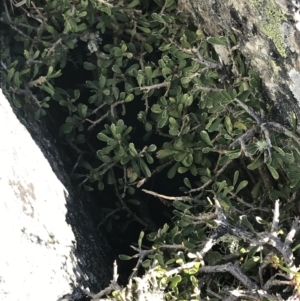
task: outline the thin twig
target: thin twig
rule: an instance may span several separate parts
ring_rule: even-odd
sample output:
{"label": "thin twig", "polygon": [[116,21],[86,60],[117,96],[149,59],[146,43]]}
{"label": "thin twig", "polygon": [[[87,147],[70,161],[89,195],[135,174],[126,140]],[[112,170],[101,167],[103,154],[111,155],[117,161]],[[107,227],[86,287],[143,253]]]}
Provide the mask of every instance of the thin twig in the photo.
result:
{"label": "thin twig", "polygon": [[155,197],[163,199],[170,201],[190,201],[194,199],[194,198],[183,196],[176,197],[172,196],[168,196],[151,191],[150,190],[142,189],[142,191],[146,193],[154,196]]}
{"label": "thin twig", "polygon": [[159,89],[163,87],[166,87],[170,86],[170,82],[161,82],[163,83],[156,84],[149,86],[145,86],[138,88],[142,91],[146,90],[144,91],[148,92],[153,89]]}
{"label": "thin twig", "polygon": [[184,193],[191,193],[198,192],[204,189],[208,186],[220,176],[227,168],[232,162],[232,160],[229,160],[223,167],[218,170],[214,176],[200,187],[193,189],[190,190]]}

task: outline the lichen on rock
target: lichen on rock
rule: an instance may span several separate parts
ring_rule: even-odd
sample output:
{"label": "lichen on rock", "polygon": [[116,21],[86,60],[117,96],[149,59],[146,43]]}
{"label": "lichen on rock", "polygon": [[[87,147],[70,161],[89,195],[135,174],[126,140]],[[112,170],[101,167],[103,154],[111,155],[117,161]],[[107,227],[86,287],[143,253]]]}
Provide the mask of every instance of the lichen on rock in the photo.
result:
{"label": "lichen on rock", "polygon": [[257,22],[260,29],[268,38],[272,40],[276,48],[282,57],[286,57],[286,53],[284,40],[280,25],[282,21],[286,21],[287,19],[285,15],[279,7],[279,6],[275,4],[272,0],[251,0],[249,1],[254,10],[259,11],[261,21]]}

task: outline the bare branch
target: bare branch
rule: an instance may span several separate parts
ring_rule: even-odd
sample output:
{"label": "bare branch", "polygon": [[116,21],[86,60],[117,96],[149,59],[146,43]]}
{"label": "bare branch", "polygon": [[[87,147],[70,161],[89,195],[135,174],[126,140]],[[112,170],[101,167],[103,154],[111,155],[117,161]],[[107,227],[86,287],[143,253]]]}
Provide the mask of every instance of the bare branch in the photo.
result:
{"label": "bare branch", "polygon": [[275,202],[275,207],[273,211],[273,219],[271,231],[272,235],[276,236],[277,238],[277,233],[279,225],[279,202],[278,198]]}
{"label": "bare branch", "polygon": [[222,69],[222,65],[220,63],[216,62],[210,61],[204,58],[200,53],[199,49],[200,47],[196,48],[193,48],[192,50],[197,56],[198,57],[193,59],[193,60],[212,69]]}
{"label": "bare branch", "polygon": [[224,166],[219,169],[213,177],[213,178],[208,181],[201,186],[197,188],[189,190],[190,191],[185,192],[187,195],[187,193],[191,193],[198,192],[204,189],[208,186],[220,176],[227,168],[232,162],[232,160],[229,160]]}
{"label": "bare branch", "polygon": [[141,190],[146,193],[154,196],[158,198],[163,199],[170,201],[190,201],[194,199],[195,198],[183,196],[176,197],[163,195],[164,194],[159,194],[155,192],[149,190],[143,189]]}

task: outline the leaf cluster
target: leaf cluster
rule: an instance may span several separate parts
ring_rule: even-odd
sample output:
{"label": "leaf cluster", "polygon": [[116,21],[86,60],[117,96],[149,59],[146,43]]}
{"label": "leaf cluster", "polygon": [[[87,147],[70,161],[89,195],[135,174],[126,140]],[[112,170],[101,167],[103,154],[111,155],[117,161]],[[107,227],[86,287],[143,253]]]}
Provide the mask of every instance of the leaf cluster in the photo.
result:
{"label": "leaf cluster", "polygon": [[[152,286],[158,291],[168,289],[165,300],[191,300],[199,295],[198,271],[203,262],[197,251],[218,228],[213,202],[206,201],[207,197],[218,199],[220,206],[230,221],[232,227],[240,226],[255,234],[271,224],[269,212],[278,198],[282,201],[280,220],[283,230],[289,226],[298,209],[295,200],[299,197],[300,181],[300,140],[295,131],[298,120],[292,115],[289,129],[271,120],[267,114],[269,107],[261,92],[261,85],[258,73],[247,65],[237,47],[238,41],[234,34],[229,32],[219,37],[206,37],[201,30],[190,26],[185,15],[178,11],[174,0],[139,0],[127,1],[71,0],[29,1],[14,17],[4,14],[2,22],[16,33],[10,42],[15,50],[0,56],[7,68],[3,75],[10,88],[14,105],[20,109],[27,101],[34,105],[36,119],[41,118],[58,106],[63,120],[59,132],[60,139],[69,147],[75,157],[72,175],[79,187],[88,191],[99,190],[108,191],[108,186],[112,185],[117,201],[104,208],[102,219],[109,224],[119,218],[120,212],[125,212],[128,219],[146,228],[150,225],[134,210],[141,203],[140,196],[143,191],[174,206],[173,222],[147,236],[153,247],[139,262],[151,279]],[[222,261],[223,256],[234,256],[240,260],[242,271],[259,283],[257,273],[264,257],[257,246],[253,247],[231,233],[216,238],[217,250],[209,250],[205,258],[211,267]],[[166,187],[173,181],[179,182],[178,197],[141,189],[154,179],[163,180]],[[67,70],[70,63],[89,76],[70,88],[57,85],[58,77],[73,77]],[[206,284],[216,290],[230,278],[220,276]],[[223,47],[229,54],[229,66],[219,61],[218,47]],[[123,300],[121,293],[113,293],[114,300]],[[139,254],[143,254],[139,237]],[[174,274],[168,272],[174,268]]]}

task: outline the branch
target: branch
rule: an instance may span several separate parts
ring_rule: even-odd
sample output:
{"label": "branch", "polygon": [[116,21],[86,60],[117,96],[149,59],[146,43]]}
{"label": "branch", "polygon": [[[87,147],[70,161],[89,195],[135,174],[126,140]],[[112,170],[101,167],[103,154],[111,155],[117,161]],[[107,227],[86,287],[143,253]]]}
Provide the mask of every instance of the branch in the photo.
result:
{"label": "branch", "polygon": [[254,289],[258,290],[259,286],[255,283],[243,273],[241,269],[237,266],[237,264],[228,263],[223,265],[209,266],[204,266],[199,269],[199,273],[224,273],[228,272],[234,276],[237,279],[246,287],[249,289]]}
{"label": "branch", "polygon": [[192,50],[197,56],[197,58],[193,60],[201,64],[206,66],[211,69],[222,69],[222,65],[221,64],[216,62],[210,61],[206,59],[201,55],[199,49],[201,48],[199,47],[197,48],[193,48]]}
{"label": "branch", "polygon": [[163,195],[164,194],[159,194],[155,192],[149,190],[143,189],[141,190],[144,192],[160,199],[164,199],[170,201],[192,201],[194,198],[183,196],[176,197]]}
{"label": "branch", "polygon": [[139,89],[142,91],[146,90],[146,92],[148,92],[153,89],[159,89],[163,87],[169,87],[171,83],[169,82],[161,82],[163,83],[156,84],[149,86],[140,87]]}
{"label": "branch", "polygon": [[300,138],[298,137],[290,131],[283,126],[278,123],[274,122],[267,122],[266,125],[277,132],[285,134],[286,136],[291,138],[295,141],[296,141],[299,146],[300,144]]}
{"label": "branch", "polygon": [[113,278],[113,279],[108,287],[102,290],[98,293],[97,294],[93,294],[86,290],[82,290],[89,296],[93,298],[92,299],[91,301],[99,301],[101,297],[109,294],[113,291],[116,290],[120,290],[123,288],[118,284],[117,280],[119,276],[117,272],[117,265],[116,261],[114,261]]}
{"label": "branch", "polygon": [[212,183],[215,180],[221,175],[232,162],[232,160],[230,160],[221,168],[220,168],[212,178],[213,179],[211,179],[203,184],[202,186],[194,189],[188,190],[190,191],[185,192],[186,194],[189,193],[197,192],[202,190]]}

